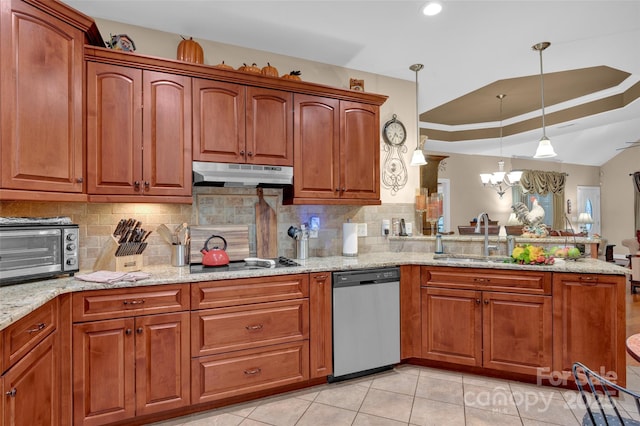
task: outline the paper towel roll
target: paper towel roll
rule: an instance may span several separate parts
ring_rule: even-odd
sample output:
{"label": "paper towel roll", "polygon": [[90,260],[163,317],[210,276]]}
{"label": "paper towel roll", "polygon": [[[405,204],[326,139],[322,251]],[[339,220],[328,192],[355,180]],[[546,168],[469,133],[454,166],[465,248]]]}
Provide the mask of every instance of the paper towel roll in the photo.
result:
{"label": "paper towel roll", "polygon": [[357,256],[358,248],[357,223],[343,223],[343,256]]}

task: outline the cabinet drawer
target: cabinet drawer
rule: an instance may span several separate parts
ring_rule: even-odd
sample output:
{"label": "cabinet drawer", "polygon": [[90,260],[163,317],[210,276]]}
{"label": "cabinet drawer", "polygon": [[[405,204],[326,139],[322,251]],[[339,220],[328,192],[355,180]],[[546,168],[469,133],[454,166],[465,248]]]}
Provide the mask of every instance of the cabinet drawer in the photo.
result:
{"label": "cabinet drawer", "polygon": [[298,342],[236,352],[224,355],[214,355],[192,359],[192,403],[195,404],[212,401],[300,382],[308,380],[309,360],[309,353],[308,340]]}
{"label": "cabinet drawer", "polygon": [[451,267],[443,268],[422,266],[421,279],[422,285],[439,287],[510,292],[537,294],[551,294],[551,272],[500,270],[473,268],[457,268]]}
{"label": "cabinet drawer", "polygon": [[287,275],[253,278],[226,280],[202,282],[192,284],[191,291],[192,309],[214,308],[219,307],[250,304],[284,300],[297,299],[308,297],[309,291],[309,281],[307,273],[296,275]]}
{"label": "cabinet drawer", "polygon": [[73,294],[72,298],[73,308],[73,322],[79,322],[93,320],[118,318],[144,314],[151,314],[189,310],[189,299],[188,284],[179,284],[177,285],[165,285],[142,288],[141,287],[121,289],[115,289],[88,291]]}
{"label": "cabinet drawer", "polygon": [[192,312],[192,356],[209,355],[261,346],[309,339],[309,302],[306,298],[302,300],[274,302],[237,307],[212,309]]}
{"label": "cabinet drawer", "polygon": [[2,365],[5,370],[13,365],[47,336],[57,328],[58,318],[58,299],[56,298],[11,325],[4,330],[3,337],[3,343],[0,347],[4,347],[2,355],[3,360]]}

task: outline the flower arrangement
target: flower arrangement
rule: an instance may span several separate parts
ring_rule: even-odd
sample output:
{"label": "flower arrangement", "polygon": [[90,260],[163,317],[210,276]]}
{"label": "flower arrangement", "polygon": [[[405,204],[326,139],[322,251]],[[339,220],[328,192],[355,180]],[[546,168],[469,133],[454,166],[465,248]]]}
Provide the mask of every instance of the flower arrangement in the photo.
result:
{"label": "flower arrangement", "polygon": [[527,264],[543,264],[550,265],[555,263],[554,257],[549,253],[545,251],[543,247],[527,244],[523,245],[519,245],[514,248],[511,254],[511,259],[512,263]]}

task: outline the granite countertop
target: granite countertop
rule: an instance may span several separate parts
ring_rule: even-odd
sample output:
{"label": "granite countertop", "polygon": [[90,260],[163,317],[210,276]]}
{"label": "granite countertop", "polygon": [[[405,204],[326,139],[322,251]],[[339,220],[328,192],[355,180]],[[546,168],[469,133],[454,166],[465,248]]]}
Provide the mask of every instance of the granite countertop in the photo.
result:
{"label": "granite countertop", "polygon": [[617,275],[630,275],[629,269],[596,259],[582,258],[576,261],[560,261],[553,265],[522,265],[501,263],[498,258],[492,258],[493,262],[484,261],[460,262],[453,260],[436,260],[433,253],[399,252],[381,252],[377,253],[360,254],[356,257],[347,257],[339,256],[310,258],[305,260],[295,260],[301,265],[296,267],[246,270],[242,271],[190,274],[189,267],[173,267],[169,265],[144,267],[143,271],[152,274],[149,278],[134,282],[123,281],[111,284],[87,282],[72,277],[68,277],[4,286],[0,286],[0,331],[60,294],[88,290],[122,288],[227,279],[342,270],[385,267],[403,265],[419,265],[467,267],[498,269],[526,270]]}

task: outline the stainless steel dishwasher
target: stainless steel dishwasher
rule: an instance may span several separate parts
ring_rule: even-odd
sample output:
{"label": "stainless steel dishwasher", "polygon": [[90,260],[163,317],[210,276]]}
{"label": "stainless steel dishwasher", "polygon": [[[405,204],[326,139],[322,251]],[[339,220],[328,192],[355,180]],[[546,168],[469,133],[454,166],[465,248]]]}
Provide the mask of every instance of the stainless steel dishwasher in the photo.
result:
{"label": "stainless steel dishwasher", "polygon": [[400,298],[399,294],[400,274],[399,267],[370,269],[334,272],[332,276],[333,290],[333,375],[329,377],[329,381],[336,381],[359,376],[390,368],[400,362]]}

